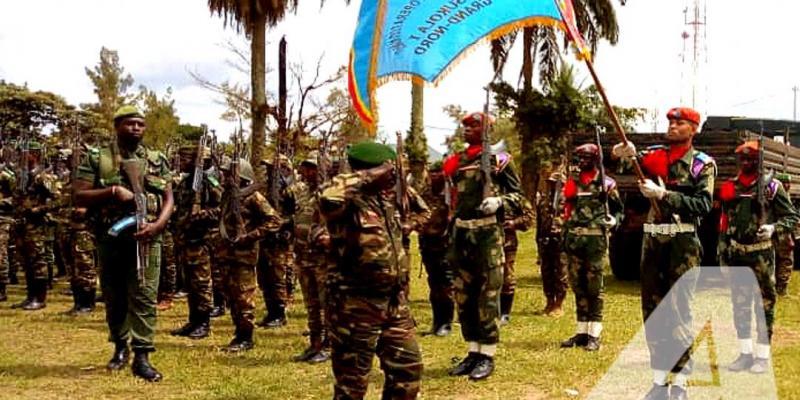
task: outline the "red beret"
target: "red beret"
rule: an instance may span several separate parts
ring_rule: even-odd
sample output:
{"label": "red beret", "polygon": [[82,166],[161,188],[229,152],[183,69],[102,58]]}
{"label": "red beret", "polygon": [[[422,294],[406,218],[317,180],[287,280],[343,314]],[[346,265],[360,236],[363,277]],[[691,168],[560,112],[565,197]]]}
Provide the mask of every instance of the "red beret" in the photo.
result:
{"label": "red beret", "polygon": [[693,109],[686,107],[677,107],[670,110],[667,114],[667,119],[672,120],[674,119],[679,120],[685,120],[699,125],[701,118],[699,112]]}
{"label": "red beret", "polygon": [[575,151],[576,154],[586,154],[590,155],[595,156],[595,157],[599,155],[599,149],[597,145],[593,143],[587,143],[582,145],[581,145],[576,148]]}
{"label": "red beret", "polygon": [[747,156],[753,156],[758,154],[759,150],[759,145],[758,141],[747,141],[735,148],[735,153]]}
{"label": "red beret", "polygon": [[[483,123],[483,119],[485,115],[483,112],[474,112],[469,114],[468,114],[462,119],[461,123],[464,124],[475,122],[478,122]],[[489,124],[493,124],[494,120],[490,115],[488,121]]]}

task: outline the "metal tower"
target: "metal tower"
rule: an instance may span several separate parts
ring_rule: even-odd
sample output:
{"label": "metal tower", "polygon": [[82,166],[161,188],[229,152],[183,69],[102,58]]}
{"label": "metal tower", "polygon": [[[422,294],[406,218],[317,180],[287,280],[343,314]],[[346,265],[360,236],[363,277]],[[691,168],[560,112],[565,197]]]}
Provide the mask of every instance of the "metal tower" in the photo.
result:
{"label": "metal tower", "polygon": [[681,101],[684,104],[688,103],[694,108],[705,112],[706,105],[705,97],[707,85],[703,82],[701,87],[701,75],[704,71],[704,67],[708,62],[707,39],[707,11],[705,0],[690,0],[692,5],[683,9],[685,29],[682,33],[683,47],[681,58],[683,64],[681,80],[684,90],[681,91]]}

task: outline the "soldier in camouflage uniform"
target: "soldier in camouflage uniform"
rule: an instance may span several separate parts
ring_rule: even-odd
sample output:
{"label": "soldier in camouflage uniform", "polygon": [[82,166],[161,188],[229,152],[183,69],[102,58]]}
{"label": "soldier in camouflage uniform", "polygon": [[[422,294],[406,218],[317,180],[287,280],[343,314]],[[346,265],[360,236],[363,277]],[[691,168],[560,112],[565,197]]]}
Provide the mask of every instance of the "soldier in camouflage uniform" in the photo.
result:
{"label": "soldier in camouflage uniform", "polygon": [[462,120],[465,138],[469,146],[466,150],[448,158],[443,167],[445,176],[449,179],[455,192],[451,207],[454,211],[455,222],[452,232],[449,259],[455,271],[455,288],[459,319],[463,336],[468,345],[468,356],[450,371],[450,375],[469,375],[474,381],[490,376],[494,369],[494,357],[499,340],[498,317],[498,299],[503,280],[504,255],[502,246],[504,242],[502,224],[504,212],[508,210],[519,209],[522,196],[519,180],[509,154],[503,152],[490,156],[490,168],[492,196],[484,198],[484,176],[480,165],[484,124],[491,124],[490,117],[480,113],[471,113]]}
{"label": "soldier in camouflage uniform", "polygon": [[[293,269],[294,259],[294,253],[292,249],[292,236],[293,232],[292,219],[296,206],[295,196],[290,189],[290,179],[287,179],[285,171],[277,172],[278,182],[272,182],[273,178],[271,162],[264,162],[268,167],[267,184],[263,188],[263,192],[273,209],[278,211],[283,221],[281,230],[268,233],[261,244],[258,265],[259,286],[261,287],[265,302],[267,313],[257,325],[268,328],[278,328],[286,325],[286,307],[290,299],[294,277]],[[290,160],[281,154],[279,164],[287,169]],[[272,191],[277,183],[277,192]]]}
{"label": "soldier in camouflage uniform", "polygon": [[516,285],[515,268],[516,256],[518,245],[517,231],[527,231],[533,224],[534,215],[532,207],[529,201],[522,196],[519,202],[519,208],[512,208],[505,210],[503,226],[504,234],[504,245],[503,247],[505,260],[503,268],[503,283],[500,296],[500,326],[505,325],[509,323],[513,304]]}
{"label": "soldier in camouflage uniform", "polygon": [[[255,315],[256,270],[259,254],[259,243],[268,233],[277,231],[281,225],[281,219],[266,199],[258,190],[253,170],[249,163],[242,159],[237,167],[231,161],[222,167],[226,181],[219,216],[219,226],[222,243],[219,250],[219,255],[226,287],[226,294],[235,328],[235,336],[225,350],[233,353],[247,351],[254,347],[253,334]],[[231,168],[240,168],[239,173],[239,182],[234,182]],[[239,185],[239,191],[234,190],[234,185]],[[238,191],[238,200],[234,197]]]}
{"label": "soldier in camouflage uniform", "polygon": [[429,289],[429,299],[432,310],[432,325],[430,333],[440,337],[446,336],[451,333],[455,307],[453,288],[453,269],[447,260],[448,244],[449,240],[448,229],[450,223],[449,212],[449,206],[446,201],[446,188],[441,161],[431,165],[428,170],[428,184],[423,187],[422,197],[432,212],[431,218],[419,229],[419,249],[426,272]]}
{"label": "soldier in camouflage uniform", "polygon": [[[211,273],[212,256],[216,251],[211,235],[216,233],[219,223],[216,210],[220,205],[222,190],[220,183],[214,178],[203,173],[200,191],[196,193],[193,188],[195,165],[198,150],[197,146],[182,146],[179,151],[181,172],[186,175],[177,188],[175,198],[176,208],[174,217],[176,229],[180,237],[180,258],[184,266],[187,279],[189,319],[185,325],[171,332],[175,336],[183,336],[193,339],[201,339],[207,337],[210,331],[210,315],[213,305],[213,289]],[[210,160],[210,150],[204,147],[201,161]]]}
{"label": "soldier in camouflage uniform", "polygon": [[158,294],[158,300],[157,309],[160,311],[166,311],[172,307],[177,283],[177,261],[176,252],[179,247],[176,248],[174,220],[172,217],[170,222],[163,233],[162,253],[163,253]]}
{"label": "soldier in camouflage uniform", "polygon": [[[798,225],[788,231],[783,231],[777,232],[773,239],[773,243],[775,250],[775,263],[776,291],[779,296],[785,296],[794,266],[794,257],[795,237],[798,227]],[[790,195],[791,180],[791,176],[782,172],[781,174],[776,174],[775,178],[780,181],[787,195]]]}
{"label": "soldier in camouflage uniform", "polygon": [[71,212],[69,229],[71,234],[70,241],[70,264],[72,273],[70,282],[75,303],[73,309],[69,312],[73,317],[94,312],[97,296],[97,254],[95,236],[90,228],[85,207],[73,207]]}
{"label": "soldier in camouflage uniform", "polygon": [[25,187],[21,187],[19,180],[14,199],[15,209],[19,214],[20,230],[17,243],[24,268],[27,287],[27,295],[25,300],[11,308],[20,308],[27,311],[45,308],[49,279],[48,269],[53,261],[52,247],[48,247],[49,231],[49,213],[58,206],[60,191],[60,184],[56,176],[46,171],[40,163],[41,145],[37,142],[30,141],[28,145],[28,159],[23,161],[27,163],[29,177]]}
{"label": "soldier in camouflage uniform", "polygon": [[[720,225],[721,236],[719,252],[722,265],[731,266],[731,297],[733,301],[733,315],[741,348],[739,357],[727,368],[735,372],[746,370],[755,373],[765,373],[768,368],[776,302],[775,271],[775,255],[772,236],[792,233],[800,219],[781,183],[776,179],[767,180],[759,172],[759,142],[749,140],[736,149],[741,167],[739,174],[733,179],[724,183],[720,189],[719,194],[722,210]],[[754,357],[751,328],[753,307],[758,305],[755,293],[760,293],[765,319],[756,318],[758,334]],[[753,273],[760,290],[750,285],[753,281],[742,277]],[[762,194],[758,193],[759,179],[761,179]],[[763,196],[764,204],[758,204],[758,199]]]}
{"label": "soldier in camouflage uniform", "polygon": [[616,186],[616,182],[610,177],[602,177],[599,169],[600,149],[596,144],[590,143],[577,147],[573,152],[578,158],[579,174],[570,176],[564,187],[563,196],[565,202],[564,213],[564,249],[567,255],[570,284],[575,295],[577,324],[575,335],[560,344],[562,348],[583,347],[588,351],[597,351],[603,326],[604,286],[603,271],[608,255],[608,236],[623,208]]}
{"label": "soldier in camouflage uniform", "polygon": [[[148,354],[156,350],[153,342],[156,325],[156,305],[161,259],[161,233],[165,229],[173,209],[173,200],[168,161],[161,152],[150,150],[141,144],[145,128],[144,116],[134,106],[123,106],[115,112],[114,122],[116,141],[101,148],[92,150],[79,166],[75,179],[75,204],[88,207],[97,244],[101,285],[106,307],[106,319],[109,329],[109,341],[115,344],[114,354],[106,366],[110,370],[119,370],[127,365],[129,357],[129,340],[135,354],[131,370],[134,375],[150,382],[161,381],[162,375],[150,363]],[[133,171],[138,169],[146,202],[146,222],[139,228],[135,223],[129,229],[117,223],[136,213],[136,204],[131,178],[125,170],[126,165]],[[142,278],[137,267],[139,241],[144,242],[147,252]],[[118,228],[111,232],[112,227]]]}
{"label": "soldier in camouflage uniform", "polygon": [[[700,125],[700,113],[688,108],[674,108],[668,112],[669,128],[665,138],[669,145],[651,147],[641,155],[641,166],[648,179],[639,186],[644,197],[657,204],[661,212],[661,219],[657,219],[652,206],[645,222],[641,264],[641,295],[646,337],[650,353],[650,365],[653,372],[653,386],[644,399],[687,399],[686,388],[691,368],[690,351],[694,338],[690,305],[695,285],[702,249],[697,233],[698,221],[711,211],[716,165],[712,158],[692,147],[692,140]],[[613,157],[629,159],[636,156],[636,150],[631,142],[617,144],[612,151]],[[667,316],[647,321],[661,302],[663,311]],[[674,373],[671,387],[666,383],[670,370]],[[672,361],[679,357],[677,363]]]}
{"label": "soldier in camouflage uniform", "polygon": [[547,188],[537,199],[537,212],[538,222],[536,228],[536,237],[542,283],[546,304],[541,313],[548,316],[557,317],[563,316],[562,304],[566,296],[567,282],[566,264],[562,247],[562,235],[563,215],[558,211],[562,209],[561,192],[565,178],[559,173],[553,173],[546,182]]}
{"label": "soldier in camouflage uniform", "polygon": [[10,281],[10,269],[9,250],[11,235],[11,230],[14,226],[13,207],[13,195],[15,184],[15,174],[11,169],[4,165],[0,169],[0,302],[7,301],[7,295],[6,288]]}
{"label": "soldier in camouflage uniform", "polygon": [[362,399],[366,395],[373,356],[378,355],[385,377],[382,399],[414,399],[418,394],[423,365],[420,350],[415,338],[415,325],[410,313],[407,290],[409,275],[408,256],[402,244],[402,226],[394,194],[389,194],[397,178],[391,160],[397,158],[394,150],[387,146],[371,142],[363,142],[352,145],[348,152],[349,164],[355,172],[336,176],[320,197],[320,210],[327,223],[335,264],[330,273],[328,304],[332,350],[332,366],[336,381],[334,388],[334,399]]}

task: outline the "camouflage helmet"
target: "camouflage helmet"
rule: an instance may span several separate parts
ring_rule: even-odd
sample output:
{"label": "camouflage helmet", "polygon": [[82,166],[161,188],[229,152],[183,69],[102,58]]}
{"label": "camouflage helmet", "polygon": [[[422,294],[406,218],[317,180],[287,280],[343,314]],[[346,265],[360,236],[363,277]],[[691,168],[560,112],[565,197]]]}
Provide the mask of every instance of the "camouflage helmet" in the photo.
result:
{"label": "camouflage helmet", "polygon": [[[253,168],[251,164],[247,160],[240,158],[239,161],[239,177],[252,183],[255,181],[255,176]],[[219,168],[223,171],[230,171],[232,159],[228,157],[224,159]]]}

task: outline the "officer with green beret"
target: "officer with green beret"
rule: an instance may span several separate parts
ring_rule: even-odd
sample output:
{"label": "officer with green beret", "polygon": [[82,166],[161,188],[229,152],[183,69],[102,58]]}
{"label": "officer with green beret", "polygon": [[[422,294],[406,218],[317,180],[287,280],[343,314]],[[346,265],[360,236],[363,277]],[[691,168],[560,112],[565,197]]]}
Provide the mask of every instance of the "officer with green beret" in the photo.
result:
{"label": "officer with green beret", "polygon": [[[156,323],[156,304],[160,269],[162,233],[167,225],[174,205],[168,160],[163,153],[146,148],[142,143],[146,127],[143,114],[134,106],[123,106],[114,114],[115,141],[89,153],[78,168],[75,183],[75,200],[78,205],[87,207],[96,236],[100,270],[100,280],[106,307],[106,319],[109,329],[109,340],[115,344],[114,354],[106,366],[110,370],[119,370],[127,365],[129,358],[129,341],[135,355],[131,369],[134,375],[150,382],[161,381],[162,375],[149,362],[149,353],[155,351],[154,338]],[[137,210],[136,196],[145,196],[146,221],[140,226],[119,223],[134,215]],[[137,268],[138,257],[144,257],[143,278]],[[135,193],[135,187],[141,187],[141,193]]]}
{"label": "officer with green beret", "polygon": [[392,188],[396,181],[395,168],[391,161],[396,158],[394,150],[386,145],[370,142],[362,142],[352,146],[348,152],[348,160],[354,173],[337,175],[320,196],[320,211],[326,222],[331,239],[331,252],[335,262],[328,274],[328,303],[333,372],[336,379],[334,390],[334,399],[360,399],[365,397],[373,358],[377,354],[385,374],[383,398],[412,399],[417,396],[423,366],[419,347],[415,337],[415,325],[409,310],[408,291],[409,271],[408,256],[402,244],[403,233],[395,202],[386,192]]}

